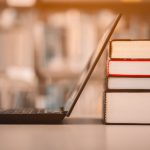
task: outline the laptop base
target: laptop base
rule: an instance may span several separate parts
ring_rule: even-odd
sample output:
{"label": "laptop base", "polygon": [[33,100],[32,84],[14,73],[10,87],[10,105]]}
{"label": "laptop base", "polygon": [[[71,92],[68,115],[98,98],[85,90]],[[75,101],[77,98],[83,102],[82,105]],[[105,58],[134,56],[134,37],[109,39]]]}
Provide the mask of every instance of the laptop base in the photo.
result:
{"label": "laptop base", "polygon": [[63,120],[66,115],[64,114],[0,114],[0,124],[60,124],[62,120]]}

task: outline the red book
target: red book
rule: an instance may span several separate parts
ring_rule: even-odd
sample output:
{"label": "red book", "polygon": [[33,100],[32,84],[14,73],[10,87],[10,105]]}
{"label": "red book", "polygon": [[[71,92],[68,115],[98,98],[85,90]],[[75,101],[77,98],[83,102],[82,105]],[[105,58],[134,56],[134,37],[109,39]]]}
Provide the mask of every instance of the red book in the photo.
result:
{"label": "red book", "polygon": [[150,77],[150,60],[111,60],[108,62],[107,75],[110,76],[120,76],[137,77]]}

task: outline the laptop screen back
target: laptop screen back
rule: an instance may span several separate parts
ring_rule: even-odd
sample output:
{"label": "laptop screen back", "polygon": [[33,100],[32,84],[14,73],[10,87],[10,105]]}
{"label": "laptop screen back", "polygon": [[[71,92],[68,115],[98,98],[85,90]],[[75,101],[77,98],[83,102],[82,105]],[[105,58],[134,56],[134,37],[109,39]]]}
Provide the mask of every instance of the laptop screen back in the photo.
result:
{"label": "laptop screen back", "polygon": [[98,45],[96,51],[94,51],[88,62],[80,76],[78,81],[77,81],[76,85],[74,89],[70,95],[68,100],[67,101],[65,105],[65,111],[67,111],[67,115],[68,117],[71,113],[74,107],[82,92],[93,71],[104,50],[117,24],[121,17],[120,13],[113,21],[105,32],[104,34],[98,43]]}

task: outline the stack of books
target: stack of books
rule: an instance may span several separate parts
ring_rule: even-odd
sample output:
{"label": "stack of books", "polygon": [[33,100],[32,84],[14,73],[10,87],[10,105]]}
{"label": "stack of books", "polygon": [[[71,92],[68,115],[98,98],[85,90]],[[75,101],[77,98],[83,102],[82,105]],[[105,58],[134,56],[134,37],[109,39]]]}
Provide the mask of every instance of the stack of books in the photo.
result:
{"label": "stack of books", "polygon": [[104,107],[104,118],[106,124],[150,124],[150,40],[113,40],[110,44],[110,50],[108,63],[107,68],[107,85],[105,94]]}

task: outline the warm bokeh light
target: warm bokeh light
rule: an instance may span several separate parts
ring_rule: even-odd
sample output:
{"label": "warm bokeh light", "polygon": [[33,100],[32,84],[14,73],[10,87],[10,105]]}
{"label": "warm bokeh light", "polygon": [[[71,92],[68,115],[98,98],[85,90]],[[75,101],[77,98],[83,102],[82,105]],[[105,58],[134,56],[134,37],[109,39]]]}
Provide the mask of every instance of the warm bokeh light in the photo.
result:
{"label": "warm bokeh light", "polygon": [[142,0],[120,0],[123,2],[132,2],[130,3],[135,2],[135,3],[138,2],[142,2]]}
{"label": "warm bokeh light", "polygon": [[33,6],[36,2],[36,0],[7,0],[7,4],[11,6],[18,6],[16,7],[24,6],[28,7],[29,6]]}

